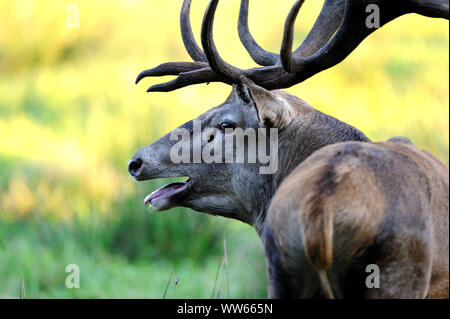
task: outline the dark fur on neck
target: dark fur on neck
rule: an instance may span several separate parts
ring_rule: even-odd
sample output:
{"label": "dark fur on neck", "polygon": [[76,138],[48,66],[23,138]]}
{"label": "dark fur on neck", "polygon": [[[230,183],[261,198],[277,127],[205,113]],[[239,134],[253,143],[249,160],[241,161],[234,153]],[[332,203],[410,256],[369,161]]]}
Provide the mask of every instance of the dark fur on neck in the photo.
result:
{"label": "dark fur on neck", "polygon": [[325,114],[318,111],[314,111],[293,121],[287,128],[280,132],[278,148],[279,152],[278,156],[279,160],[278,171],[273,175],[268,175],[267,188],[257,196],[263,195],[266,199],[263,204],[259,207],[259,211],[254,218],[257,223],[254,227],[260,232],[265,219],[265,215],[271,199],[278,187],[286,176],[296,167],[308,157],[317,150],[328,145],[344,142],[351,141],[370,142],[369,138],[359,130],[352,126],[340,121],[333,117]]}
{"label": "dark fur on neck", "polygon": [[279,136],[279,170],[275,175],[273,181],[273,186],[278,187],[282,180],[297,166],[314,152],[319,149],[327,145],[350,141],[370,142],[370,140],[360,131],[354,127],[338,120],[338,119],[317,111],[310,113],[306,116],[293,121]]}

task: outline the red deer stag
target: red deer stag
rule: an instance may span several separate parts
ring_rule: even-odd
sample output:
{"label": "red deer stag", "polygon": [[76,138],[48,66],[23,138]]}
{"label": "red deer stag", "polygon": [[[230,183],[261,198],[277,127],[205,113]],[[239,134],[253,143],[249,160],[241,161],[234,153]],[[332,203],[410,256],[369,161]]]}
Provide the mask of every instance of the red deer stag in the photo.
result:
{"label": "red deer stag", "polygon": [[[318,111],[300,99],[277,89],[289,87],[341,62],[375,29],[366,27],[367,7],[375,4],[380,11],[380,26],[406,13],[416,13],[432,17],[448,18],[448,1],[428,0],[327,0],[315,24],[301,46],[292,53],[294,21],[304,0],[296,1],[287,18],[279,55],[265,51],[255,42],[248,29],[248,0],[242,0],[238,27],[240,39],[254,60],[263,67],[241,70],[227,63],[219,56],[212,37],[213,18],[219,0],[211,0],[204,16],[201,35],[203,51],[195,42],[189,22],[190,0],[184,0],[181,13],[181,32],[186,49],[195,62],[170,62],[142,72],[136,82],[147,76],[177,75],[176,80],[152,86],[147,91],[170,91],[193,84],[219,81],[233,85],[232,92],[225,102],[181,126],[152,144],[139,150],[129,162],[129,172],[138,181],[160,178],[188,176],[186,181],[166,185],[146,197],[145,202],[162,211],[177,206],[189,207],[195,210],[236,219],[253,225],[265,246],[269,298],[449,298],[449,168],[427,152],[419,150],[406,138],[396,137],[380,143],[371,142],[363,133],[351,126]],[[244,147],[250,159],[251,129],[277,141],[275,170],[261,174],[262,162],[238,162],[234,156],[229,163],[223,147],[228,137],[238,139],[235,131],[246,131],[247,142],[233,144],[232,155]],[[366,284],[368,265],[379,269],[379,286],[374,288]],[[206,148],[216,154],[215,162],[196,157],[196,150]],[[173,149],[188,151],[188,156],[174,162]],[[257,152],[270,143],[257,143]],[[187,139],[180,149],[178,137]]]}

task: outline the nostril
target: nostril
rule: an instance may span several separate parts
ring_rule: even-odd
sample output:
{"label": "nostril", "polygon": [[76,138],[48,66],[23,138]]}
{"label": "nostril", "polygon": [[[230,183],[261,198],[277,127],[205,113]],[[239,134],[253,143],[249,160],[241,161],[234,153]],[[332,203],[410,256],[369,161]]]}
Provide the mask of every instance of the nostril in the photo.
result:
{"label": "nostril", "polygon": [[142,167],[143,161],[139,158],[132,160],[129,164],[128,168],[129,172],[132,176],[136,176],[139,175],[141,167]]}

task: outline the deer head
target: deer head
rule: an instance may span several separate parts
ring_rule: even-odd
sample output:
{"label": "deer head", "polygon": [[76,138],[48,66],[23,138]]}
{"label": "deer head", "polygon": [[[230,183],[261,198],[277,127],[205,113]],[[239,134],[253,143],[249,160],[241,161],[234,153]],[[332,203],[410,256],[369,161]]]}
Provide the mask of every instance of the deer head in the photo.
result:
{"label": "deer head", "polygon": [[[239,37],[254,60],[264,67],[243,70],[230,65],[221,58],[215,46],[212,36],[213,21],[218,0],[211,0],[204,16],[201,34],[202,49],[195,43],[189,20],[190,0],[184,0],[181,12],[181,32],[186,49],[195,62],[169,62],[141,72],[137,78],[136,83],[145,77],[154,76],[177,75],[176,80],[152,86],[146,91],[170,91],[193,84],[221,81],[233,86],[232,92],[225,102],[181,126],[152,144],[140,149],[129,162],[129,172],[138,181],[168,177],[187,177],[186,181],[169,184],[147,196],[145,200],[159,210],[165,210],[175,206],[189,207],[195,210],[237,219],[252,225],[261,233],[264,219],[271,198],[282,180],[300,163],[316,150],[327,145],[347,141],[368,141],[367,137],[356,129],[318,111],[300,99],[278,89],[292,86],[340,62],[366,37],[375,30],[365,28],[366,6],[373,3],[380,7],[382,25],[407,12],[416,12],[432,16],[448,18],[448,2],[426,1],[395,1],[327,0],[314,26],[302,45],[292,53],[293,30],[295,18],[304,0],[296,1],[287,18],[281,48],[279,55],[265,51],[255,41],[247,28],[248,0],[242,0],[239,19]],[[223,146],[232,129],[240,129],[244,131],[263,132],[263,136],[257,136],[255,140],[265,139],[265,143],[256,142],[256,153],[262,147],[276,153],[277,169],[269,174],[261,174],[260,168],[267,165],[260,161],[239,163],[235,162],[238,145],[233,146],[234,161],[226,162],[227,154]],[[202,150],[206,148],[215,153],[217,161],[208,164],[203,158],[195,158],[195,148]],[[173,150],[183,149],[189,154],[186,160],[173,162]],[[270,150],[270,139],[276,135],[278,148]],[[248,137],[240,146],[247,150],[250,143]],[[178,144],[184,137],[186,144]],[[245,157],[249,157],[248,150]]]}

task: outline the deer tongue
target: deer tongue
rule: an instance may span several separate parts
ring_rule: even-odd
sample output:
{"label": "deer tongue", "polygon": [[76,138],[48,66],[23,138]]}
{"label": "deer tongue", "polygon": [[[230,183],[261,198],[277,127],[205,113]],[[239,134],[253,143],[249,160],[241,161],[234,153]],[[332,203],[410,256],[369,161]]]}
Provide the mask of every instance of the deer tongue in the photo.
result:
{"label": "deer tongue", "polygon": [[183,190],[187,187],[189,183],[187,181],[183,182],[179,182],[171,183],[160,188],[148,195],[146,197],[144,200],[144,204],[150,203],[150,205],[153,200],[161,199],[170,196],[179,192]]}

